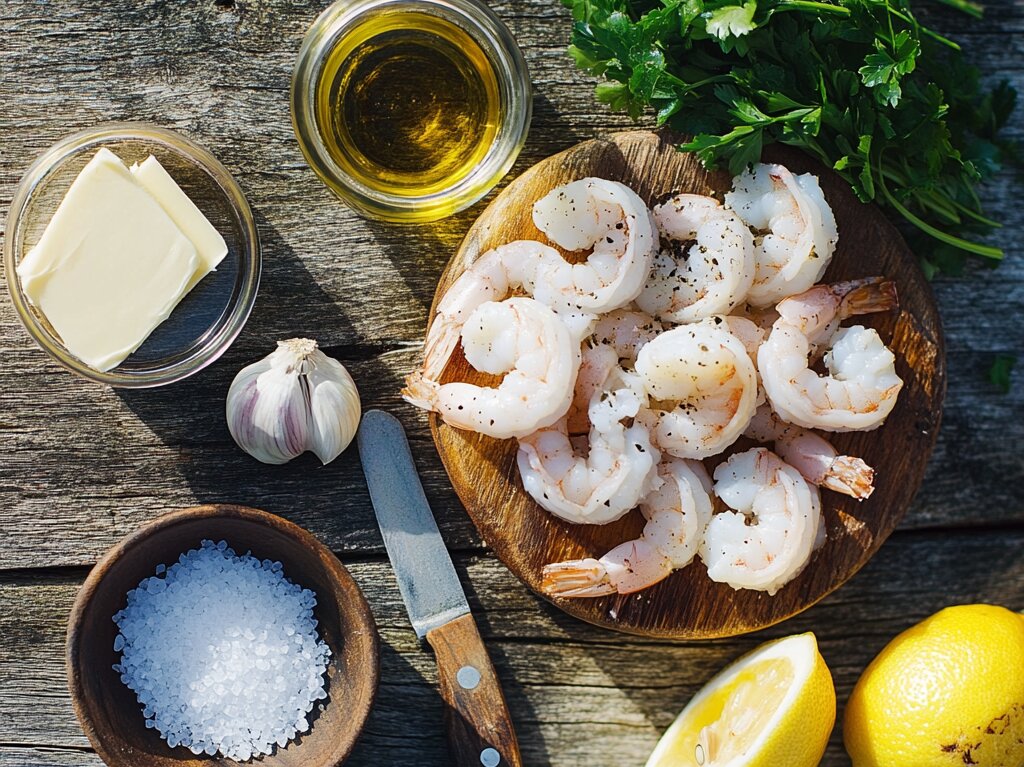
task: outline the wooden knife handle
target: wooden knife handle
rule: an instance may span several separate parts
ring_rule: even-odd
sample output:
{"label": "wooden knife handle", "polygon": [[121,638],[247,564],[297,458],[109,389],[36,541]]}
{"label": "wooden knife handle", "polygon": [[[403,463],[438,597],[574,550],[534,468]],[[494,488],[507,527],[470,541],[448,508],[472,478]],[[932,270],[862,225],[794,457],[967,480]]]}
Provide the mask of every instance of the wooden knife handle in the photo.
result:
{"label": "wooden knife handle", "polygon": [[521,759],[513,726],[498,679],[472,615],[467,614],[428,632],[425,638],[435,652],[439,671],[440,692],[445,704],[445,717],[451,760],[455,767],[521,767]]}

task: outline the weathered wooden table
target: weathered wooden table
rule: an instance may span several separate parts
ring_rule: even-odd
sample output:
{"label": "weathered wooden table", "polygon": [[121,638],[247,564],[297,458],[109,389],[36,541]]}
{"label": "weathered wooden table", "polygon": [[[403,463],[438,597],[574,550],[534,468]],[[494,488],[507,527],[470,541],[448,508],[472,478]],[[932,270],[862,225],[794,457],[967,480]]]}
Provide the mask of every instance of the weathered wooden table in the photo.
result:
{"label": "weathered wooden table", "polygon": [[[162,512],[203,502],[238,502],[274,511],[310,529],[339,554],[367,593],[382,636],[382,678],[377,704],[352,765],[447,764],[433,658],[415,641],[382,546],[354,449],[324,469],[310,455],[278,469],[257,464],[234,447],[222,417],[224,397],[233,373],[286,337],[308,334],[347,364],[360,384],[365,406],[391,409],[408,425],[427,490],[501,676],[528,765],[640,765],[668,723],[697,689],[726,662],[765,639],[799,631],[815,630],[836,682],[841,705],[867,661],[898,631],[947,604],[986,600],[1024,609],[1024,390],[1019,371],[1011,394],[1000,394],[985,375],[997,351],[1024,354],[1024,246],[1020,178],[1007,170],[985,192],[991,211],[1008,225],[996,239],[1009,256],[1000,269],[972,268],[964,279],[940,279],[935,284],[948,338],[949,390],[941,438],[924,486],[900,529],[862,573],[826,601],[779,627],[731,641],[659,643],[601,631],[567,617],[526,591],[483,546],[449,487],[421,415],[398,400],[399,379],[416,363],[435,280],[480,206],[436,225],[407,229],[366,222],[337,203],[304,164],[293,136],[288,113],[289,77],[300,39],[326,0],[8,0],[0,5],[0,210],[5,216],[18,177],[42,150],[69,132],[110,120],[147,120],[183,131],[209,147],[236,175],[257,214],[264,251],[264,279],[256,310],[241,338],[219,363],[196,377],[163,390],[120,392],[85,384],[50,363],[22,331],[4,291],[0,309],[0,765],[100,765],[74,718],[65,685],[63,647],[66,618],[76,589],[96,558],[118,538]],[[582,139],[630,125],[594,102],[590,85],[565,56],[569,14],[553,0],[503,0],[495,6],[527,53],[535,88],[533,129],[516,171]],[[966,44],[992,78],[1007,77],[1024,91],[1024,7],[1019,0],[994,0],[980,23],[937,9],[931,20]],[[824,765],[847,765],[837,728]],[[1009,133],[1024,140],[1022,111]]]}

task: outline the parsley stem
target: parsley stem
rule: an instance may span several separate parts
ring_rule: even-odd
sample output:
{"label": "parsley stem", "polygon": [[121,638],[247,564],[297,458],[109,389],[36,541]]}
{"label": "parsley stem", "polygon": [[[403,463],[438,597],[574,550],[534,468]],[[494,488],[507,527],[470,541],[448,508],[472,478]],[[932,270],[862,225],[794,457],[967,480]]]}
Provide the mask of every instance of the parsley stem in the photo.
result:
{"label": "parsley stem", "polygon": [[1001,249],[960,238],[938,229],[919,218],[897,200],[889,191],[884,182],[884,175],[881,171],[881,158],[879,158],[879,186],[887,202],[912,224],[941,242],[977,255],[999,260],[1004,259],[1004,254]]}
{"label": "parsley stem", "polygon": [[977,222],[982,224],[990,228],[1002,228],[1002,224],[985,216],[979,212],[953,199],[949,199],[951,203],[958,211]]}
{"label": "parsley stem", "polygon": [[834,13],[848,17],[851,13],[850,9],[844,6],[834,5],[828,3],[816,2],[812,0],[782,0],[774,11],[812,11],[819,12]]}
{"label": "parsley stem", "polygon": [[929,192],[921,191],[914,191],[912,194],[916,201],[921,207],[931,211],[947,224],[955,226],[961,224],[961,220],[956,212],[949,204],[948,200],[940,196]]}
{"label": "parsley stem", "polygon": [[978,19],[983,18],[984,8],[981,4],[964,0],[939,0],[944,4],[954,8],[971,16]]}
{"label": "parsley stem", "polygon": [[931,29],[916,22],[913,18],[901,12],[894,8],[890,7],[888,12],[907,23],[913,25],[921,33],[957,51],[961,50],[960,45],[951,39],[947,38]]}

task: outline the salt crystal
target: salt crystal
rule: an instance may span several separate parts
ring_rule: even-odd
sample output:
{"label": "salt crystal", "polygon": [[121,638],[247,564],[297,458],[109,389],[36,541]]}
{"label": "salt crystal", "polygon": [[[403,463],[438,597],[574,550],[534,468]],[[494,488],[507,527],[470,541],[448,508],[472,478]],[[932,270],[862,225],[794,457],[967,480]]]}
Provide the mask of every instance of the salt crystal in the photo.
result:
{"label": "salt crystal", "polygon": [[240,761],[264,755],[310,727],[307,718],[316,701],[327,698],[324,675],[331,652],[318,635],[312,613],[316,595],[284,577],[281,562],[236,555],[226,542],[202,541],[199,548],[183,553],[175,564],[155,568],[158,577],[149,577],[127,594],[127,606],[113,617],[119,631],[113,648],[123,655],[114,669],[143,705],[146,727],[157,729],[171,747],[182,745],[196,754],[217,754]]}

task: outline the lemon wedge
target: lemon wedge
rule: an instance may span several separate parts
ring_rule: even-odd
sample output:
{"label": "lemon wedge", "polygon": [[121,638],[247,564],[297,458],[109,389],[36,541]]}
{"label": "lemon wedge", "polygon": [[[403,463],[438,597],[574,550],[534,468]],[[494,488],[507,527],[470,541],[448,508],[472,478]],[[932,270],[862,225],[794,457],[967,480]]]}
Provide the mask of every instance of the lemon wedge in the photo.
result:
{"label": "lemon wedge", "polygon": [[836,698],[831,675],[820,653],[813,633],[804,633],[766,643],[728,666],[700,690],[665,733],[647,762],[647,767],[815,767],[822,757],[836,717]]}

